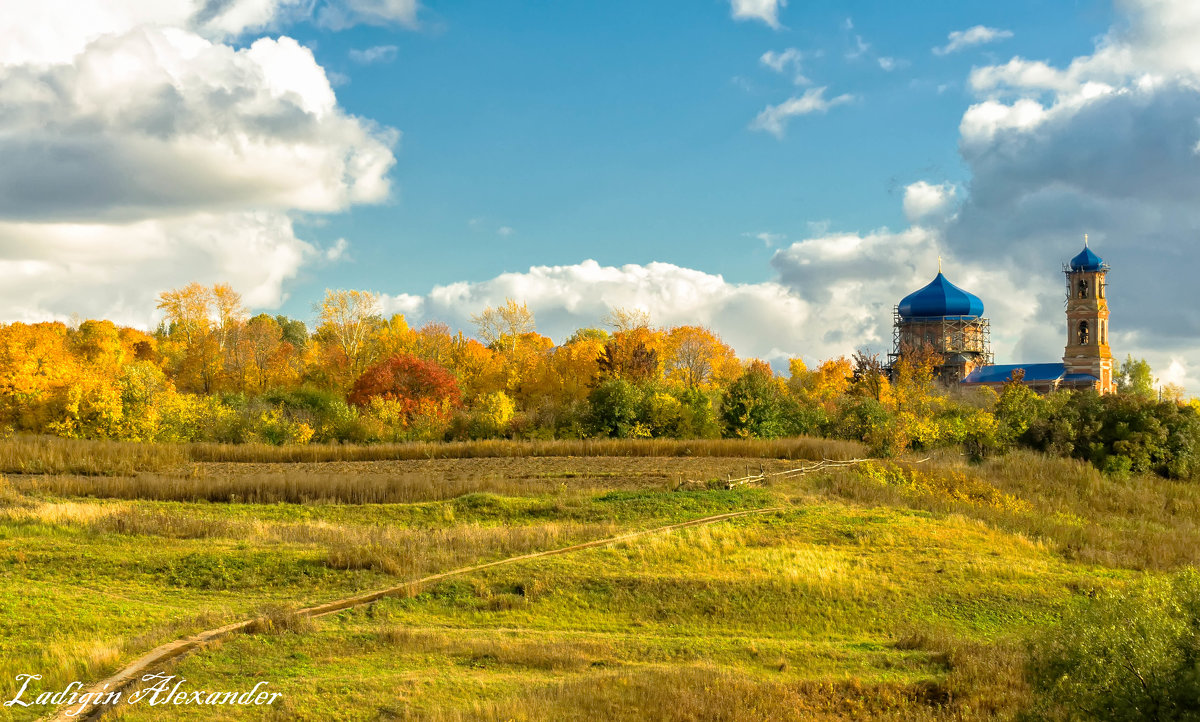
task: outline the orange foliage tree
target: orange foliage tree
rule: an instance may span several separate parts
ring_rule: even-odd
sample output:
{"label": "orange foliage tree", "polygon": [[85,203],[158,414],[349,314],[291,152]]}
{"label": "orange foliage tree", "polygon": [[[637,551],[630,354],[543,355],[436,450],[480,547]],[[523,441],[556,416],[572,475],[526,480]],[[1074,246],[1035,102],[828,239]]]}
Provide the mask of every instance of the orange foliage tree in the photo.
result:
{"label": "orange foliage tree", "polygon": [[391,402],[403,419],[410,421],[416,415],[448,415],[452,410],[461,406],[461,392],[456,379],[447,369],[436,363],[424,360],[410,354],[401,354],[389,358],[370,367],[355,381],[347,399],[350,403],[364,408],[376,400]]}

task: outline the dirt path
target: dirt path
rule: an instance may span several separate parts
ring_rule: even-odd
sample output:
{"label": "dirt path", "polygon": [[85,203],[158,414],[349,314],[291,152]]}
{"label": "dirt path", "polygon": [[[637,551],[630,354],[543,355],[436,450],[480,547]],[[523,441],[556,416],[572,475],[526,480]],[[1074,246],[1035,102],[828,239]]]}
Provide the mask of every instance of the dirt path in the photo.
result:
{"label": "dirt path", "polygon": [[[425,584],[494,567],[618,543],[648,535],[710,524],[738,517],[784,510],[783,505],[721,514],[550,550],[525,554],[435,574],[399,585],[302,609],[296,613],[303,617],[316,618],[368,604],[387,597],[409,595]],[[256,618],[233,623],[161,645],[140,657],[110,677],[96,683],[81,694],[81,699],[90,693],[98,699],[105,694],[124,690],[141,677],[171,660],[204,647],[209,643],[245,629],[260,620]],[[46,719],[52,722],[66,722],[70,720],[96,720],[106,712],[109,706],[89,702],[81,709],[78,704],[65,707]]]}

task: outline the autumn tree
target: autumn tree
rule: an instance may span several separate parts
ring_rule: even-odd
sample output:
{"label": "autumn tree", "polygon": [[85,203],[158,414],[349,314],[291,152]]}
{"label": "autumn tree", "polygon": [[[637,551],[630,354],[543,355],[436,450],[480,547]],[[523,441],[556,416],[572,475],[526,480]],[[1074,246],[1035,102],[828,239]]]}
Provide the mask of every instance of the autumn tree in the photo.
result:
{"label": "autumn tree", "polygon": [[640,383],[660,380],[662,369],[662,362],[660,354],[661,342],[661,335],[645,326],[629,330],[616,332],[606,343],[599,361],[601,376],[605,378],[622,378],[634,383]]}
{"label": "autumn tree", "polygon": [[212,301],[212,291],[198,283],[194,282],[181,289],[175,289],[163,292],[159,296],[157,308],[165,313],[170,335],[182,337],[184,344],[189,348],[197,346],[207,335],[211,327],[210,309]]}
{"label": "autumn tree", "polygon": [[470,316],[476,327],[479,335],[490,347],[510,352],[515,351],[519,338],[535,330],[535,321],[534,316],[525,303],[518,304],[512,298],[506,298],[504,305],[487,308],[479,314]]}
{"label": "autumn tree", "polygon": [[709,389],[731,382],[739,376],[741,368],[734,351],[709,329],[697,326],[683,326],[669,329],[663,343],[663,367],[667,380],[685,389]]}
{"label": "autumn tree", "polygon": [[387,359],[371,366],[355,381],[348,397],[349,402],[361,408],[365,408],[405,429],[422,420],[445,421],[453,411],[462,405],[461,392],[455,377],[444,367],[409,354],[402,354]]}
{"label": "autumn tree", "polygon": [[564,343],[555,348],[549,362],[556,386],[556,399],[561,403],[584,400],[599,381],[601,373],[601,359],[604,355],[608,334],[602,330],[586,329],[575,334]]}
{"label": "autumn tree", "polygon": [[857,350],[852,357],[852,377],[853,387],[860,393],[880,402],[885,402],[889,400],[890,392],[890,384],[887,370],[878,354],[872,354],[864,350]]}
{"label": "autumn tree", "polygon": [[68,331],[69,346],[72,353],[83,362],[110,375],[115,375],[126,358],[127,349],[116,326],[110,321],[87,320],[80,323],[74,331]]}
{"label": "autumn tree", "polygon": [[403,314],[396,313],[392,315],[377,328],[375,341],[380,358],[388,358],[395,355],[413,352],[416,341],[416,334]]}
{"label": "autumn tree", "polygon": [[935,387],[938,367],[944,362],[942,358],[931,345],[927,344],[919,348],[909,349],[893,364],[894,381],[893,386],[894,403],[897,411],[909,413],[919,417],[928,415],[930,405],[936,396]]}
{"label": "autumn tree", "polygon": [[650,317],[648,312],[640,308],[620,307],[613,307],[604,319],[604,323],[612,327],[617,332],[629,332],[650,327]]}
{"label": "autumn tree", "polygon": [[788,387],[794,397],[804,403],[820,407],[827,412],[833,412],[838,399],[848,392],[853,382],[853,363],[845,357],[823,361],[817,369],[809,371],[801,359],[792,359],[789,364],[791,373],[788,382]]}
{"label": "autumn tree", "polygon": [[235,342],[235,336],[247,314],[238,295],[228,284],[217,284],[210,288],[194,282],[183,288],[166,291],[160,294],[157,308],[165,313],[165,335],[173,344],[171,359],[177,381],[185,388],[210,393],[216,390],[225,367],[225,354]]}
{"label": "autumn tree", "polygon": [[1132,395],[1144,399],[1151,399],[1155,397],[1154,381],[1153,374],[1150,364],[1144,359],[1135,359],[1129,354],[1126,360],[1120,364],[1115,380],[1119,393]]}
{"label": "autumn tree", "polygon": [[450,364],[455,342],[454,334],[446,323],[438,321],[430,321],[417,330],[412,341],[411,352],[421,358],[442,365]]}
{"label": "autumn tree", "polygon": [[0,397],[5,403],[3,422],[21,430],[42,431],[50,413],[48,405],[56,394],[70,383],[78,374],[78,369],[66,346],[67,326],[56,322],[31,324],[17,323],[0,325]]}
{"label": "autumn tree", "polygon": [[326,375],[334,383],[343,387],[359,377],[375,359],[377,351],[371,339],[382,323],[380,313],[381,303],[378,294],[366,291],[328,289],[322,302],[314,306],[318,316],[317,335],[325,345],[328,352],[325,357]]}

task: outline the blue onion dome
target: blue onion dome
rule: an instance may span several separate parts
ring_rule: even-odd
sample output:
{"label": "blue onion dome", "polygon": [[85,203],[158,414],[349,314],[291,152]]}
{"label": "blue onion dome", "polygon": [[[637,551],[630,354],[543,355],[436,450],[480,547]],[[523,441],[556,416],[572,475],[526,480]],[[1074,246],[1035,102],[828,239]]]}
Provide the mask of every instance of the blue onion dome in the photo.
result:
{"label": "blue onion dome", "polygon": [[906,296],[898,305],[898,312],[902,318],[950,318],[971,319],[981,317],[985,309],[980,298],[954,285],[939,271],[935,279],[928,285]]}
{"label": "blue onion dome", "polygon": [[1070,268],[1074,271],[1097,271],[1102,270],[1106,267],[1102,259],[1089,248],[1085,245],[1084,249],[1070,261]]}

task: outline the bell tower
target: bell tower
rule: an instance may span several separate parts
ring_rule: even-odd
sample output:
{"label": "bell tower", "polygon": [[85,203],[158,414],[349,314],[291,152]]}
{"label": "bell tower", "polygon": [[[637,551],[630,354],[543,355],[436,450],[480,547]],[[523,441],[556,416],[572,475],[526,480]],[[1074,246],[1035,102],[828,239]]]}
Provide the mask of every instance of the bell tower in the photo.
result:
{"label": "bell tower", "polygon": [[1067,283],[1067,340],[1063,360],[1065,369],[1064,379],[1070,386],[1094,388],[1102,394],[1114,391],[1113,360],[1108,337],[1109,311],[1107,297],[1107,274],[1110,267],[1088,247],[1085,234],[1085,248],[1064,267]]}

